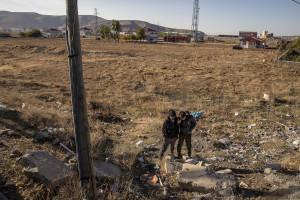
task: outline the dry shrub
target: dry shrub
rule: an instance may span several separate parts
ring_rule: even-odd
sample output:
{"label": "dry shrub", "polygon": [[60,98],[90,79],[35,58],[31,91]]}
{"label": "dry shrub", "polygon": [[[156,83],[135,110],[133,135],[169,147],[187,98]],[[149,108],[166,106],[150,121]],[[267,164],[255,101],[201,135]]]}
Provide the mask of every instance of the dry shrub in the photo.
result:
{"label": "dry shrub", "polygon": [[104,159],[111,156],[113,152],[114,146],[114,141],[106,135],[100,132],[94,133],[96,132],[92,132],[91,135],[91,139],[92,147],[93,157],[98,160]]}
{"label": "dry shrub", "polygon": [[300,160],[299,161],[300,152],[296,152],[291,155],[286,155],[282,161],[282,164],[287,166],[288,168],[288,170],[290,170],[294,171],[299,172]]}
{"label": "dry shrub", "polygon": [[57,189],[57,195],[53,196],[52,199],[54,200],[65,199],[76,200],[80,200],[81,198],[81,189],[79,179],[79,178],[75,176],[70,178],[69,178],[64,185],[63,185],[58,188]]}

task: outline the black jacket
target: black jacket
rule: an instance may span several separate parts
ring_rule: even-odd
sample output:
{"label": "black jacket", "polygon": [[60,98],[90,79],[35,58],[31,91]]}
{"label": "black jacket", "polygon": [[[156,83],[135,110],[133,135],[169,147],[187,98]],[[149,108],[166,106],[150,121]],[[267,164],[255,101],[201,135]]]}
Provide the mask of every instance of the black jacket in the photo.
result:
{"label": "black jacket", "polygon": [[193,130],[196,126],[197,122],[196,121],[192,115],[187,115],[185,120],[181,121],[180,126],[180,133],[187,134],[191,134]]}
{"label": "black jacket", "polygon": [[168,138],[177,138],[179,133],[179,127],[177,123],[177,117],[175,117],[174,124],[171,120],[169,116],[164,122],[163,124],[162,133],[163,133],[163,137]]}

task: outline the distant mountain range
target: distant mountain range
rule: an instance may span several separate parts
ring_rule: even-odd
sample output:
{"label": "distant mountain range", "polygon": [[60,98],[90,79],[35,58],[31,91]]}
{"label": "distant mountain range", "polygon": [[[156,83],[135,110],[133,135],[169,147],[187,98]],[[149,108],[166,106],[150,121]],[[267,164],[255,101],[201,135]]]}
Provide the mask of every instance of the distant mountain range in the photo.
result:
{"label": "distant mountain range", "polygon": [[[42,15],[37,13],[31,12],[16,12],[0,11],[0,28],[14,28],[21,29],[36,28],[40,29],[55,28],[61,28],[65,27],[66,16],[62,16]],[[170,32],[189,33],[191,30],[181,29],[176,29],[160,26],[143,21],[135,20],[119,20],[124,30],[131,29],[135,29],[146,26],[152,29],[162,32]],[[87,27],[93,29],[95,28],[95,16],[91,15],[79,15],[79,22],[81,27]],[[100,17],[98,17],[97,20],[99,27],[102,25],[110,25],[112,20],[107,20]]]}

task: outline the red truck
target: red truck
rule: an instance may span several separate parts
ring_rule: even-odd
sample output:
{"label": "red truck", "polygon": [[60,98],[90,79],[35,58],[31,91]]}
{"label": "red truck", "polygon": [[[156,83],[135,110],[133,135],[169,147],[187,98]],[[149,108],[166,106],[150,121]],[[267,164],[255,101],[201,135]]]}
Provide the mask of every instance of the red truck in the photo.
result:
{"label": "red truck", "polygon": [[188,42],[188,43],[190,42],[190,38],[189,37],[181,36],[165,36],[164,39],[165,42]]}

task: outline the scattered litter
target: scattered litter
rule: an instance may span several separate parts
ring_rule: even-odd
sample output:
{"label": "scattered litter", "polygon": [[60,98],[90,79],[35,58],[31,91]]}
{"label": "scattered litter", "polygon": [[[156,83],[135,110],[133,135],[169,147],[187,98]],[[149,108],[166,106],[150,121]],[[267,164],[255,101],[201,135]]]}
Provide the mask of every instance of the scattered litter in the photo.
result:
{"label": "scattered litter", "polygon": [[0,105],[0,111],[5,111],[6,107],[6,105]]}
{"label": "scattered litter", "polygon": [[140,176],[140,181],[144,182],[147,181],[147,180],[149,176],[149,174],[144,174]]}
{"label": "scattered litter", "polygon": [[22,105],[23,110],[25,108],[26,104],[24,102]]}
{"label": "scattered litter", "polygon": [[269,101],[273,102],[275,99],[273,94],[269,94],[265,93],[263,98],[267,101]]}
{"label": "scattered litter", "polygon": [[124,137],[126,136],[122,133],[118,132],[117,135],[119,137]]}
{"label": "scattered litter", "polygon": [[211,158],[211,160],[216,161],[224,161],[224,157],[215,157]]}
{"label": "scattered litter", "polygon": [[155,174],[152,178],[152,182],[155,183],[157,183],[159,180],[157,176]]}
{"label": "scattered litter", "polygon": [[249,131],[250,130],[254,127],[256,126],[256,124],[252,124],[248,126]]}
{"label": "scattered litter", "polygon": [[191,114],[194,115],[192,116],[198,119],[203,115],[204,111],[200,110],[202,111],[200,111],[196,113]]}
{"label": "scattered litter", "polygon": [[59,145],[60,144],[60,140],[61,139],[57,138],[51,143],[54,145]]}
{"label": "scattered litter", "polygon": [[48,138],[49,136],[48,132],[38,132],[34,134],[34,138],[38,140],[42,140]]}
{"label": "scattered litter", "polygon": [[73,156],[76,155],[74,152],[62,143],[59,143],[60,147],[61,146],[72,154]]}
{"label": "scattered litter", "polygon": [[246,183],[242,182],[239,184],[239,187],[244,188],[248,188],[249,187]]}
{"label": "scattered litter", "polygon": [[241,113],[235,112],[235,116],[239,116],[240,114]]}
{"label": "scattered litter", "polygon": [[295,145],[299,145],[300,144],[300,140],[297,140],[292,143]]}
{"label": "scattered litter", "polygon": [[144,142],[143,141],[139,141],[136,143],[136,147],[143,148],[144,146]]}

